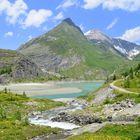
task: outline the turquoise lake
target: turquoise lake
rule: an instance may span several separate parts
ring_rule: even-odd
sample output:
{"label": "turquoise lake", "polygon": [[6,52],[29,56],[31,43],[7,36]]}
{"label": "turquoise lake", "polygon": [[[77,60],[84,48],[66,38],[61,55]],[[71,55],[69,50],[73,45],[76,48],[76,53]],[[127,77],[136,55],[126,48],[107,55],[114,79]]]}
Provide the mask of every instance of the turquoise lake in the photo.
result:
{"label": "turquoise lake", "polygon": [[36,96],[31,96],[34,98],[46,98],[51,99],[66,98],[73,98],[86,95],[87,94],[94,91],[99,88],[99,87],[103,85],[104,82],[102,81],[94,81],[92,82],[69,82],[63,83],[65,82],[61,83],[61,82],[56,84],[57,87],[63,87],[61,88],[66,87],[76,87],[82,90],[82,91],[78,93],[74,93],[73,91],[73,93],[57,94],[58,93],[51,95],[44,95],[40,96],[42,95]]}

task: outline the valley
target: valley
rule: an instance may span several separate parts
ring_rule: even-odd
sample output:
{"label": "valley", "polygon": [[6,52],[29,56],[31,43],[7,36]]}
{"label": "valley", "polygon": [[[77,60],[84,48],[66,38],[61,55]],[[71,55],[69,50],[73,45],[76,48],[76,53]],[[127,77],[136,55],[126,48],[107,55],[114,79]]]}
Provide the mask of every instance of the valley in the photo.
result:
{"label": "valley", "polygon": [[63,20],[56,26],[46,33],[30,40],[21,45],[17,50],[10,50],[0,49],[0,140],[56,140],[62,139],[65,140],[99,140],[101,139],[106,140],[110,139],[115,140],[139,140],[140,138],[140,85],[140,67],[139,60],[140,46],[134,43],[118,38],[110,37],[98,30],[91,30],[85,33],[69,18]]}

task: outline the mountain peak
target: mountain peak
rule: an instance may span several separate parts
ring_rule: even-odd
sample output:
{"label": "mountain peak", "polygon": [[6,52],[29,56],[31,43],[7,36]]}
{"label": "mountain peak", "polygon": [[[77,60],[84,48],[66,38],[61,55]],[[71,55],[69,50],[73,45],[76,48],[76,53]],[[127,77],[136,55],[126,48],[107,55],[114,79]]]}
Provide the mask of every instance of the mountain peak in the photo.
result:
{"label": "mountain peak", "polygon": [[95,40],[93,39],[100,40],[110,40],[110,37],[107,36],[99,30],[98,29],[94,29],[92,30],[91,30],[85,33],[85,36],[90,40]]}
{"label": "mountain peak", "polygon": [[84,35],[81,29],[73,22],[71,18],[67,18],[63,20],[62,23],[62,24],[65,23],[68,25],[72,26],[77,29]]}
{"label": "mountain peak", "polygon": [[75,25],[71,18],[67,18],[62,21],[63,22],[64,22],[70,25],[74,25],[75,27]]}

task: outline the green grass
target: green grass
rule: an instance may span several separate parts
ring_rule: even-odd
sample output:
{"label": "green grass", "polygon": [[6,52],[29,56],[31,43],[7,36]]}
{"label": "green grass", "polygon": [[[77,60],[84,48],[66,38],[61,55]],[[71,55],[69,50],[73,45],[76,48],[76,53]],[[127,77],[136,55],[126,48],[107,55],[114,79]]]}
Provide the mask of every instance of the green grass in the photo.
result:
{"label": "green grass", "polygon": [[20,56],[16,51],[10,50],[0,49],[0,56],[1,54],[0,60],[0,64],[1,62],[4,63],[12,63],[12,60],[19,57]]}
{"label": "green grass", "polygon": [[104,104],[111,104],[127,99],[133,99],[136,103],[140,103],[140,94],[127,93],[123,93],[119,91],[115,90],[114,89],[114,93],[116,96],[112,99],[106,99],[104,102]]}
{"label": "green grass", "polygon": [[30,139],[34,137],[39,135],[48,134],[53,132],[57,132],[60,130],[56,128],[45,127],[41,126],[40,128],[40,126],[30,125],[26,125],[26,124],[19,121],[14,121],[7,120],[3,121],[0,121],[0,140],[25,140]]}
{"label": "green grass", "polygon": [[140,79],[138,77],[134,77],[134,79],[130,79],[129,82],[129,88],[126,88],[124,84],[125,84],[125,80],[120,80],[115,82],[115,85],[119,87],[127,89],[128,91],[137,92],[135,93],[140,93]]}
{"label": "green grass", "polygon": [[[0,93],[0,140],[25,140],[33,137],[36,136],[44,134],[47,134],[51,132],[55,132],[59,130],[60,129],[53,129],[49,127],[36,126],[32,125],[29,124],[27,117],[28,114],[34,111],[44,111],[53,108],[61,106],[65,105],[64,104],[60,102],[56,102],[46,99],[32,99],[25,96],[13,94],[2,91]],[[33,104],[28,104],[31,103]]]}
{"label": "green grass", "polygon": [[95,133],[85,133],[78,136],[75,136],[69,139],[70,140],[139,140],[140,138],[140,127],[137,125],[106,125],[106,126],[102,128],[102,129]]}

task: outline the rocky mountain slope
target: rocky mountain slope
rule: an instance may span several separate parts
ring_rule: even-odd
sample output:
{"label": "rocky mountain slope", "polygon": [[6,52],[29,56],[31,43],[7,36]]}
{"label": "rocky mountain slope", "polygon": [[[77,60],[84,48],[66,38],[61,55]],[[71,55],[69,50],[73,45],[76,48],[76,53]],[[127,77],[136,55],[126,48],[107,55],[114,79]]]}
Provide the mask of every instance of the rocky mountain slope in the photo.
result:
{"label": "rocky mountain slope", "polygon": [[132,60],[134,57],[140,53],[140,45],[138,45],[134,43],[129,42],[121,39],[109,37],[98,30],[90,30],[92,31],[87,31],[89,32],[85,33],[85,35],[89,41],[90,41],[95,44],[99,45],[103,45],[114,48],[115,49],[123,55],[127,57],[127,58]]}
{"label": "rocky mountain slope", "polygon": [[68,78],[77,79],[101,79],[105,78],[108,74],[113,72],[116,67],[127,62],[126,58],[121,55],[113,48],[102,45],[99,46],[91,43],[87,39],[84,35],[80,28],[75,25],[72,20],[68,18],[68,19],[63,20],[60,24],[53,29],[47,33],[39,37],[35,38],[28,42],[22,45],[18,50],[18,51],[31,59],[45,72],[54,73],[58,73]]}
{"label": "rocky mountain slope", "polygon": [[42,69],[39,69],[37,65],[28,58],[20,54],[15,51],[7,50],[0,49],[0,83],[8,82],[12,80],[26,79],[31,80],[37,77],[42,75],[43,74],[41,70]]}

